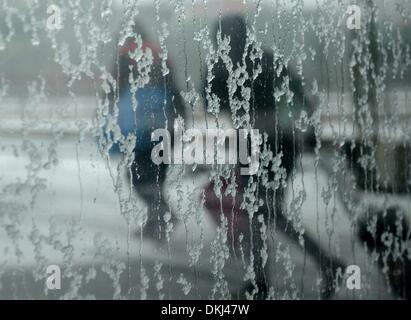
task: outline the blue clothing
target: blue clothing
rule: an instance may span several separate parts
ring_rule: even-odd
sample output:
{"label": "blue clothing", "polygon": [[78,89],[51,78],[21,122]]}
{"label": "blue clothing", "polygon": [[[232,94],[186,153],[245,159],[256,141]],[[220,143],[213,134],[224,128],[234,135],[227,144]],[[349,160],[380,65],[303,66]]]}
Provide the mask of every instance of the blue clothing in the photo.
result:
{"label": "blue clothing", "polygon": [[[171,92],[163,87],[149,87],[139,88],[135,94],[137,102],[137,107],[135,112],[133,109],[132,94],[129,86],[122,91],[118,107],[119,109],[118,122],[121,132],[124,137],[131,133],[135,133],[137,137],[137,148],[140,150],[151,149],[153,145],[151,141],[151,133],[156,129],[160,128],[173,127],[174,111],[172,108]],[[110,151],[112,153],[118,153],[119,149],[118,145],[114,145]]]}

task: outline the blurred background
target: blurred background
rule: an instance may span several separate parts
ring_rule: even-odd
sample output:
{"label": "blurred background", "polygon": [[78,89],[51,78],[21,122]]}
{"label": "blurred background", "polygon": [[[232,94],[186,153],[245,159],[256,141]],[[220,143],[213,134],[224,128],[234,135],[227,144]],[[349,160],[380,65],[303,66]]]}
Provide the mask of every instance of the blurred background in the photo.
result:
{"label": "blurred background", "polygon": [[[236,171],[232,168],[169,165],[163,183],[146,182],[143,172],[135,178],[130,170],[133,147],[121,122],[129,115],[115,112],[120,96],[110,97],[117,79],[113,70],[120,67],[120,54],[130,38],[152,43],[149,47],[162,61],[160,77],[168,80],[176,101],[180,98],[186,126],[203,129],[216,118],[209,110],[204,92],[204,80],[216,54],[214,31],[224,16],[243,15],[248,26],[247,35],[253,46],[270,51],[300,77],[303,90],[312,97],[314,109],[309,113],[293,114],[296,131],[312,138],[298,158],[285,195],[286,219],[301,234],[312,233],[316,241],[347,265],[358,265],[361,270],[361,289],[347,289],[345,270],[341,269],[329,298],[344,299],[407,299],[410,291],[411,232],[408,226],[411,218],[411,4],[406,0],[385,1],[361,0],[356,1],[180,0],[167,1],[95,0],[1,0],[0,9],[0,298],[43,299],[113,298],[118,299],[178,299],[241,298],[242,289],[250,278],[250,251],[245,243],[240,255],[232,252],[225,230],[206,201],[214,191],[222,200],[226,195],[209,184]],[[321,299],[324,276],[314,259],[306,254],[303,244],[291,240],[286,230],[262,231],[266,238],[268,299]],[[139,232],[150,212],[150,204],[163,201],[162,213],[175,212],[175,221],[167,224],[166,242],[152,239]],[[139,75],[157,61],[142,46],[133,57]],[[47,290],[48,265],[59,265],[63,281],[60,290]],[[346,22],[354,13],[349,8],[354,4],[359,10],[359,29],[351,29]],[[137,82],[137,93],[154,79],[155,67]],[[222,125],[232,126],[229,115],[221,113]],[[147,111],[150,119],[160,117],[158,111]],[[145,192],[134,192],[139,185]],[[305,144],[297,139],[295,145]]]}

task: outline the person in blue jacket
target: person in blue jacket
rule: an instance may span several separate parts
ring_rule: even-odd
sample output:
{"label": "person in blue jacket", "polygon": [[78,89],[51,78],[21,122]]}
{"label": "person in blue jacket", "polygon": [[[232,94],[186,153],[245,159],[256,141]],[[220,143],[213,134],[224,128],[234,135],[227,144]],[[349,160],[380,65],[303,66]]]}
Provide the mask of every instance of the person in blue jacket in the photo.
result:
{"label": "person in blue jacket", "polygon": [[[184,116],[184,107],[181,97],[174,84],[172,67],[169,59],[165,61],[168,72],[164,72],[165,67],[161,58],[161,49],[149,40],[141,25],[136,22],[134,29],[135,34],[139,35],[138,39],[128,38],[123,46],[119,48],[118,58],[112,72],[113,76],[118,82],[118,124],[122,134],[125,138],[131,133],[136,133],[136,145],[134,151],[135,158],[131,168],[131,178],[134,189],[148,207],[148,215],[142,231],[144,237],[159,240],[164,240],[166,223],[164,217],[165,213],[171,211],[162,194],[168,164],[155,164],[151,158],[152,149],[159,142],[151,141],[151,135],[155,129],[167,129],[171,135],[171,145],[173,140],[173,130],[174,120],[179,116]],[[136,50],[152,59],[146,70],[141,69],[142,62],[134,59]],[[146,83],[142,82],[134,93],[131,83],[136,79],[141,79],[148,75]],[[120,152],[118,144],[114,144],[110,152],[115,153]],[[173,214],[171,213],[171,222],[175,220]],[[136,104],[133,108],[133,98]]]}

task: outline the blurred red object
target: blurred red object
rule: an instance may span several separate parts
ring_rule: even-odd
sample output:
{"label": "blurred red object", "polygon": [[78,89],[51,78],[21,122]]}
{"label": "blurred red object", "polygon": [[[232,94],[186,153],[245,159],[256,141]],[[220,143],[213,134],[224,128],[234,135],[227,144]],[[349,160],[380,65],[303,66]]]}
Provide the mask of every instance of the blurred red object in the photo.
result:
{"label": "blurred red object", "polygon": [[205,201],[204,205],[210,214],[216,225],[221,225],[221,214],[223,214],[227,220],[228,224],[228,237],[231,243],[233,237],[236,242],[241,234],[245,236],[249,233],[249,220],[245,211],[240,208],[242,203],[243,187],[241,184],[241,180],[238,174],[236,174],[236,194],[234,198],[231,194],[226,195],[227,188],[230,183],[223,177],[219,177],[222,184],[220,191],[221,195],[218,197],[214,191],[215,187],[215,182],[213,181],[209,182],[206,186],[204,190]]}

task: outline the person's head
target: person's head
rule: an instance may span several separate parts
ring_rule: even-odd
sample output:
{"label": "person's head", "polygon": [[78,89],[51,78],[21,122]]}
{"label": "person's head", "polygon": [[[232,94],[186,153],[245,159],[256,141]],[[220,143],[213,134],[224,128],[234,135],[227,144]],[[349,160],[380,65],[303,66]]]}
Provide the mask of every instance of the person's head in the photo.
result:
{"label": "person's head", "polygon": [[243,16],[239,15],[231,15],[220,18],[222,19],[216,23],[214,33],[214,38],[215,44],[217,41],[217,34],[221,29],[221,38],[230,37],[231,41],[230,42],[231,49],[230,52],[230,56],[234,63],[240,61],[245,49],[247,33],[246,32],[246,22]]}
{"label": "person's head", "polygon": [[[130,54],[134,53],[136,49],[146,52],[146,50],[150,50],[153,60],[150,66],[150,84],[153,85],[163,81],[162,77],[161,62],[159,56],[160,48],[150,39],[150,35],[147,33],[145,25],[141,23],[141,20],[135,20],[132,29],[134,34],[129,36],[124,43],[119,49],[120,56],[118,61],[116,61],[114,69],[117,70],[117,63],[118,63],[120,73],[119,75],[120,85],[120,90],[128,87],[130,70],[132,71],[135,79],[138,75],[138,71],[137,64],[140,63],[130,56]],[[132,65],[134,67],[129,69]],[[136,40],[140,38],[142,40]]]}
{"label": "person's head", "polygon": [[140,35],[142,40],[145,41],[150,41],[150,39],[148,39],[147,31],[146,30],[143,26],[141,22],[138,20],[134,20],[133,31],[136,35]]}

